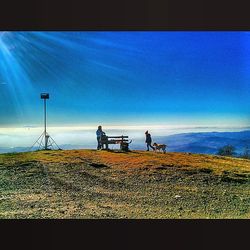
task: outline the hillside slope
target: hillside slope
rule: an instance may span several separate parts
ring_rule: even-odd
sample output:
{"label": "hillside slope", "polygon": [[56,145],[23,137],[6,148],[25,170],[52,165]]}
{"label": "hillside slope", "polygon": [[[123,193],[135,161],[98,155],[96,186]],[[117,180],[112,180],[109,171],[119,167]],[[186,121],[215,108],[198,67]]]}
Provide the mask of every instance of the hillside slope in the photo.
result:
{"label": "hillside slope", "polygon": [[0,218],[250,218],[250,161],[242,159],[204,155],[181,153],[169,153],[165,154],[150,152],[135,151],[127,153],[89,150],[69,150],[67,151],[46,151],[0,155]]}

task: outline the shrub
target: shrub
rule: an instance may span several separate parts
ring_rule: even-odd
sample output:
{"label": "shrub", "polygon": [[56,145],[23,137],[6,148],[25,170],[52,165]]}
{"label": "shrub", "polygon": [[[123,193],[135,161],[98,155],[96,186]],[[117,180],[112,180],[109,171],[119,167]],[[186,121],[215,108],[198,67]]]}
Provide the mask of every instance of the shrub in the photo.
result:
{"label": "shrub", "polygon": [[228,145],[224,146],[220,148],[219,149],[217,154],[223,156],[231,156],[235,155],[235,148],[231,145]]}
{"label": "shrub", "polygon": [[246,146],[242,155],[241,156],[241,157],[246,159],[250,159],[250,150],[249,146]]}

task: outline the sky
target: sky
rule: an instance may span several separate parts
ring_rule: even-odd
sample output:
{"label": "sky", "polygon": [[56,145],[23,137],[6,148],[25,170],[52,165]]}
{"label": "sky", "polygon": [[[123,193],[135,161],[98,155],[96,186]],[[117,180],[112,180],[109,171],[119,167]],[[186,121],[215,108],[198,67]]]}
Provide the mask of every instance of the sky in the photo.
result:
{"label": "sky", "polygon": [[240,127],[249,126],[250,122],[250,32],[156,32],[16,32],[1,32],[0,33],[0,127],[43,126],[43,103],[39,96],[41,92],[51,93],[48,102],[48,123],[52,126],[106,125],[133,126],[161,125],[186,126],[236,126]]}

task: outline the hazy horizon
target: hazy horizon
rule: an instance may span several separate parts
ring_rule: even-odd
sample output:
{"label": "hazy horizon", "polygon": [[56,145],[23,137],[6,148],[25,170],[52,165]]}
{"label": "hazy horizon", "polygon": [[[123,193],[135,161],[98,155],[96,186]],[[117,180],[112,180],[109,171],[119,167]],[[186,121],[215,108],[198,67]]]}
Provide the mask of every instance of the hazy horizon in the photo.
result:
{"label": "hazy horizon", "polygon": [[[161,143],[158,138],[166,136],[184,133],[209,132],[238,132],[248,130],[250,130],[250,127],[212,127],[180,126],[163,126],[159,125],[143,126],[105,126],[104,124],[103,129],[107,135],[128,135],[130,139],[132,139],[131,149],[145,148],[145,130],[149,130],[153,139],[157,138],[159,143]],[[48,127],[48,132],[59,146],[62,145],[66,145],[79,146],[79,148],[96,148],[96,126],[77,126],[73,127]],[[30,147],[31,147],[42,133],[44,128],[39,127],[0,128],[0,148]],[[117,145],[111,147],[117,148]]]}

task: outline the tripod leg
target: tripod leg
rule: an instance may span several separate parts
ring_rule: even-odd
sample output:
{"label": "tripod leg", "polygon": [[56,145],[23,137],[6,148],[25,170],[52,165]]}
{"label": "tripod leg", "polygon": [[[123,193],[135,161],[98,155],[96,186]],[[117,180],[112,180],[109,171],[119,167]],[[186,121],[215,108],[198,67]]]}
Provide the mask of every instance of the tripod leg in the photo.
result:
{"label": "tripod leg", "polygon": [[51,136],[50,138],[57,147],[59,150],[60,148],[57,144],[53,139]]}
{"label": "tripod leg", "polygon": [[30,150],[37,144],[40,139],[44,134],[44,132],[43,132],[36,141],[30,148],[29,150]]}
{"label": "tripod leg", "polygon": [[39,151],[42,145],[42,147],[44,147],[43,142],[43,137],[44,139],[45,135],[43,135],[39,144]]}

